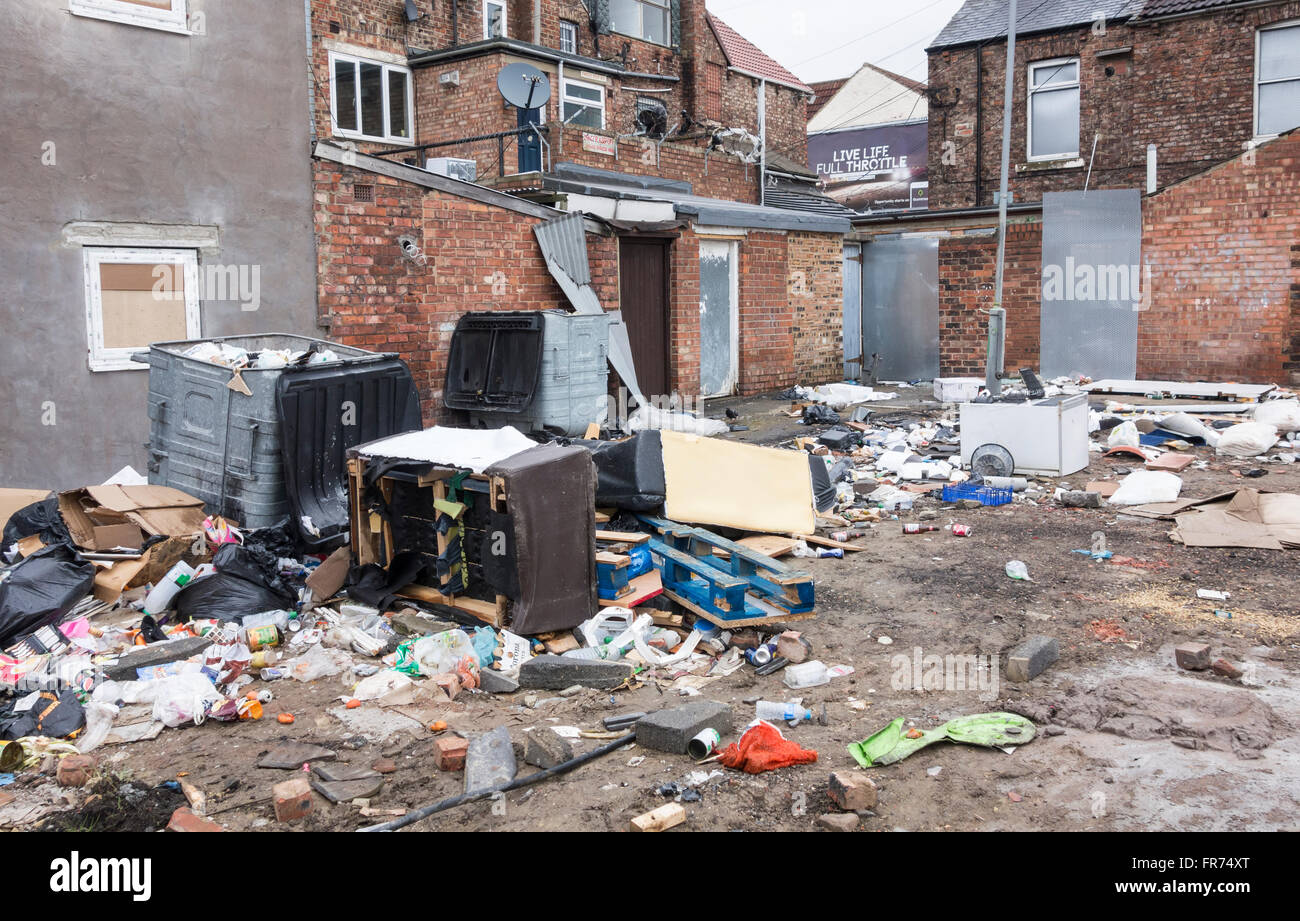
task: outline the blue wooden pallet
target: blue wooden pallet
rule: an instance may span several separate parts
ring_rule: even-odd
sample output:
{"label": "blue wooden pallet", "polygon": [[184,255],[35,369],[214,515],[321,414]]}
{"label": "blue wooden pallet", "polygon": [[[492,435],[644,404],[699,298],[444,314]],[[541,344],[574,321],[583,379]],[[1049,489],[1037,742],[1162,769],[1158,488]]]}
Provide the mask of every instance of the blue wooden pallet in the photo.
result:
{"label": "blue wooden pallet", "polygon": [[[707,619],[722,626],[744,626],[774,621],[803,619],[814,615],[814,584],[810,573],[793,569],[773,558],[702,528],[692,527],[652,516],[640,515],[639,519],[659,533],[647,543],[661,573],[665,594]],[[724,560],[716,555],[717,550],[726,550],[730,557]]]}

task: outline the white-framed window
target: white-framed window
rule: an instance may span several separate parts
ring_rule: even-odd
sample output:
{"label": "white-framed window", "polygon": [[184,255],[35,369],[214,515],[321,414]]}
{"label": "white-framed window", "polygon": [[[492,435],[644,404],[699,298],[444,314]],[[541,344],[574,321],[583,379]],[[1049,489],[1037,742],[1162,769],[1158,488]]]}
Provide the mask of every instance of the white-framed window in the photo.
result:
{"label": "white-framed window", "polygon": [[636,38],[666,46],[670,44],[671,30],[671,0],[610,0],[610,27],[613,31]]}
{"label": "white-framed window", "polygon": [[1255,137],[1272,137],[1300,125],[1300,21],[1262,28],[1257,32],[1255,106]]}
{"label": "white-framed window", "polygon": [[392,143],[408,142],[412,139],[413,111],[410,70],[399,65],[367,60],[337,53],[330,53],[331,100],[334,135],[343,137]]}
{"label": "white-framed window", "polygon": [[559,50],[565,53],[576,54],[578,47],[578,29],[577,24],[571,21],[561,20],[559,26]]}
{"label": "white-framed window", "polygon": [[1028,160],[1036,161],[1073,158],[1079,156],[1080,116],[1080,63],[1077,57],[1037,62],[1029,65],[1028,76],[1027,137]]}
{"label": "white-framed window", "polygon": [[89,365],[92,371],[140,370],[147,366],[130,361],[130,354],[147,348],[151,343],[201,338],[201,331],[197,251],[184,249],[88,247],[83,248]]}
{"label": "white-framed window", "polygon": [[507,23],[507,11],[506,0],[484,0],[483,11],[484,32],[483,39],[503,38],[508,36]]}
{"label": "white-framed window", "polygon": [[601,85],[567,79],[563,80],[563,88],[561,102],[561,122],[601,130],[605,128],[605,88]]}
{"label": "white-framed window", "polygon": [[70,12],[76,15],[185,34],[190,34],[187,18],[187,0],[68,0]]}

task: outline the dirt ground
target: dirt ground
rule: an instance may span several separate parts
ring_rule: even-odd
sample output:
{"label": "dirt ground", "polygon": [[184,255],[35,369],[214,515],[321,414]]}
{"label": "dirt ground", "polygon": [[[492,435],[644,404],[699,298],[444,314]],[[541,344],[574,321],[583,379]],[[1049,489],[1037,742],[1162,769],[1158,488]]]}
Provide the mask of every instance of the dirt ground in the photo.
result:
{"label": "dirt ground", "polygon": [[[844,559],[793,560],[816,576],[817,618],[798,624],[823,663],[852,665],[854,673],[807,692],[786,692],[779,674],[759,679],[748,666],[703,688],[705,698],[731,703],[738,728],[752,719],[754,699],[784,700],[799,693],[815,712],[825,703],[828,720],[786,730],[787,737],[818,753],[817,763],[753,776],[726,770],[700,784],[698,801],[684,802],[688,821],[676,830],[813,830],[817,815],[833,809],[826,790],[830,771],[859,771],[846,749],[902,715],[924,730],[961,715],[1010,708],[1038,721],[1038,738],[1009,752],[940,742],[895,765],[868,770],[880,790],[878,807],[861,821],[860,830],[1295,830],[1300,799],[1300,629],[1296,601],[1300,552],[1185,548],[1168,539],[1169,524],[1103,510],[1064,510],[1048,502],[957,512],[925,499],[902,520],[917,521],[927,508],[939,511],[935,524],[969,523],[975,535],[962,539],[943,532],[904,537],[897,521],[883,522]],[[121,784],[167,793],[179,774],[207,793],[209,815],[231,830],[276,830],[270,788],[291,772],[255,767],[258,757],[280,741],[312,742],[337,750],[339,761],[365,766],[387,757],[397,764],[372,809],[412,809],[462,792],[462,774],[438,772],[431,755],[435,738],[425,721],[371,704],[349,711],[339,702],[349,688],[337,677],[306,684],[285,680],[267,684],[275,696],[263,720],[170,729],[152,740],[100,748],[100,764]],[[559,778],[431,817],[412,826],[416,830],[496,831],[625,830],[631,818],[665,803],[656,788],[713,766],[630,746]],[[649,679],[635,689],[611,693],[589,690],[569,699],[525,690],[512,695],[464,694],[440,714],[453,730],[472,735],[504,724],[519,743],[533,727],[571,726],[598,731],[601,717],[687,703],[664,679]],[[979,655],[999,658],[1032,633],[1058,639],[1060,660],[1032,682],[962,690],[916,690],[898,674],[913,655]],[[42,803],[62,828],[157,827],[165,812],[124,806],[106,820],[103,797],[87,806],[45,778],[20,775],[0,824]],[[1184,498],[1245,486],[1300,493],[1300,467],[1266,463],[1267,477],[1247,481],[1233,475],[1261,464],[1218,459],[1199,448],[1210,469],[1185,471]],[[731,403],[751,430],[733,437],[771,445],[809,431],[778,412],[786,403],[769,398]],[[1245,681],[1177,669],[1172,648],[1192,640],[1246,670]],[[350,831],[388,818],[363,816],[357,805],[330,805],[317,796],[313,814],[288,828]],[[874,408],[879,417],[936,411],[920,402],[919,387]],[[1063,482],[1078,488],[1133,462],[1094,458],[1091,468]],[[1096,563],[1073,550],[1090,547],[1100,531],[1117,560]],[[1013,582],[1003,572],[1010,559],[1025,561],[1033,582]],[[1198,587],[1229,591],[1227,603],[1197,600]],[[580,753],[605,743],[585,738],[574,745]],[[296,714],[293,726],[275,722],[280,711]]]}

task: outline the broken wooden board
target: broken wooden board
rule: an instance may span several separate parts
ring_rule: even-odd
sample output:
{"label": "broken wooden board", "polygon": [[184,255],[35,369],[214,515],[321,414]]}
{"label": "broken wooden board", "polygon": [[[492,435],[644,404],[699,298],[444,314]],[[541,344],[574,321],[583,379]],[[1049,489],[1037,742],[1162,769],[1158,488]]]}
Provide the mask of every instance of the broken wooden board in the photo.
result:
{"label": "broken wooden board", "polygon": [[838,541],[816,535],[794,535],[794,537],[801,539],[810,544],[832,548],[853,551],[866,551],[866,547]]}
{"label": "broken wooden board", "polygon": [[723,526],[764,533],[809,532],[815,528],[812,482],[805,453],[761,447],[665,430],[661,434],[666,485],[665,515],[674,521]]}
{"label": "broken wooden board", "polygon": [[[740,539],[737,543],[774,558],[778,558],[790,555],[798,544],[794,538],[777,535],[754,535]],[[730,552],[724,549],[719,548],[714,552],[720,559],[730,559]]]}
{"label": "broken wooden board", "polygon": [[595,534],[595,539],[599,541],[604,541],[617,543],[638,544],[643,543],[649,539],[650,535],[642,532],[609,531],[605,530],[597,530]]}
{"label": "broken wooden board", "polygon": [[506,612],[505,600],[499,596],[497,602],[493,603],[463,596],[451,596],[445,595],[433,588],[416,584],[411,584],[397,592],[399,596],[427,603],[442,604],[461,610],[494,627],[504,627]]}
{"label": "broken wooden board", "polygon": [[628,581],[628,592],[616,599],[598,599],[599,605],[605,607],[612,606],[633,607],[644,602],[664,592],[659,570],[652,570]]}
{"label": "broken wooden board", "polygon": [[660,832],[684,823],[686,819],[684,807],[676,802],[667,804],[647,813],[633,818],[630,823],[630,830],[634,832]]}

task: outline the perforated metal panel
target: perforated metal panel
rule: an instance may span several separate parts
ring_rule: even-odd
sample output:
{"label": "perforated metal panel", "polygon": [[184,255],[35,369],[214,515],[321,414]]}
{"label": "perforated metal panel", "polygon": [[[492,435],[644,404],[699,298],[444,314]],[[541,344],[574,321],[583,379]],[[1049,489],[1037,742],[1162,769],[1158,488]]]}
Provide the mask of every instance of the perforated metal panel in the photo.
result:
{"label": "perforated metal panel", "polygon": [[878,380],[931,380],[939,374],[938,240],[924,238],[889,238],[863,245],[862,298],[862,363],[869,374],[873,353],[881,356],[875,372]]}
{"label": "perforated metal panel", "polygon": [[1137,327],[1144,284],[1141,263],[1141,193],[1137,190],[1100,190],[1086,192],[1048,193],[1044,196],[1041,289],[1041,373],[1047,377],[1084,374],[1094,378],[1134,378],[1137,364]]}

